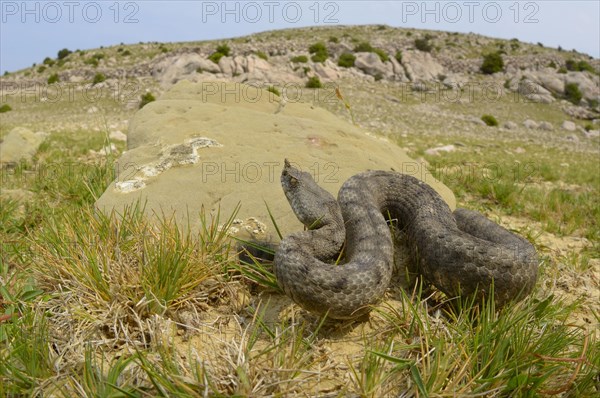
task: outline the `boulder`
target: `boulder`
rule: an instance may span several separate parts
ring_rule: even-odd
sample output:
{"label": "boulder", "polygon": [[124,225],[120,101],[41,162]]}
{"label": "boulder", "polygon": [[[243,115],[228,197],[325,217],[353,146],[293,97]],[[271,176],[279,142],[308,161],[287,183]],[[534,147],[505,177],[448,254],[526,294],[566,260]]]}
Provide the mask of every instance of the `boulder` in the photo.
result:
{"label": "boulder", "polygon": [[228,82],[210,82],[194,83],[182,80],[160,97],[137,112],[131,121],[128,136],[128,149],[115,164],[118,175],[96,203],[97,208],[105,212],[123,209],[139,200],[145,204],[145,214],[173,215],[182,225],[188,225],[196,232],[201,226],[199,214],[203,206],[209,214],[221,213],[221,223],[241,204],[237,217],[235,233],[262,239],[273,232],[266,203],[283,234],[302,230],[287,201],[280,185],[280,175],[285,158],[313,175],[322,187],[335,195],[344,181],[351,176],[366,169],[396,170],[413,175],[427,182],[439,192],[452,209],[456,200],[448,188],[433,178],[421,162],[411,159],[395,144],[367,134],[323,109],[306,103],[284,102],[264,90],[243,84]]}
{"label": "boulder", "polygon": [[529,129],[537,129],[539,128],[539,124],[532,120],[528,119],[523,122],[523,124],[524,126]]}
{"label": "boulder", "polygon": [[574,122],[570,121],[563,121],[561,128],[567,131],[576,131],[576,129],[577,125]]}
{"label": "boulder", "polygon": [[444,67],[436,61],[429,53],[418,51],[404,51],[403,53],[402,62],[408,78],[412,81],[437,81],[439,76],[444,74]]}
{"label": "boulder", "polygon": [[0,163],[5,164],[12,164],[17,163],[23,160],[27,161],[31,160],[44,140],[47,136],[47,134],[43,132],[39,132],[35,133],[26,128],[20,127],[15,127],[5,136],[0,140]]}
{"label": "boulder", "polygon": [[394,77],[394,72],[393,67],[391,62],[382,62],[380,58],[376,53],[368,52],[360,52],[355,54],[356,58],[354,65],[366,74],[374,77],[379,76],[382,78],[390,79]]}

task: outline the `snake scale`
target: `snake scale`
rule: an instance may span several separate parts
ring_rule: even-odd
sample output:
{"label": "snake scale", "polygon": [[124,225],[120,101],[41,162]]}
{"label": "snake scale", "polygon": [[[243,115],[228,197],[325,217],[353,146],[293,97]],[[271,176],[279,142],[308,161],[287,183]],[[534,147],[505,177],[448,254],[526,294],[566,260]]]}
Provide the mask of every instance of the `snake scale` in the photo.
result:
{"label": "snake scale", "polygon": [[[391,171],[366,171],[349,178],[340,189],[337,200],[315,182],[311,175],[292,166],[286,158],[281,177],[282,187],[294,213],[308,229],[284,237],[275,253],[274,270],[278,282],[288,296],[305,309],[335,319],[350,319],[367,313],[383,296],[390,283],[394,268],[394,247],[387,219],[395,220],[407,236],[410,259],[424,278],[450,297],[472,295],[487,297],[493,285],[495,304],[499,307],[510,301],[520,299],[531,292],[537,279],[538,256],[535,249],[527,240],[514,234],[476,212],[460,208],[452,212],[446,203],[432,187],[414,177]],[[336,265],[334,261],[345,242],[345,261]]]}

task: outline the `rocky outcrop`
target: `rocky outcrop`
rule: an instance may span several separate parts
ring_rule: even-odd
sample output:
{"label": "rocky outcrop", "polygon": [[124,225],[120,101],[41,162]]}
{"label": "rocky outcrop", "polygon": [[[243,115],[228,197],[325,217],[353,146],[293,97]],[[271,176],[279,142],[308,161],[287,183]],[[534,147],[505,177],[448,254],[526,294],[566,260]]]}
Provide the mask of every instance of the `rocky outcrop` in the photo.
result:
{"label": "rocky outcrop", "polygon": [[[272,230],[266,202],[283,234],[303,229],[292,212],[281,189],[279,177],[285,158],[312,174],[325,189],[335,194],[343,182],[353,174],[369,169],[397,170],[423,179],[441,193],[450,206],[454,208],[455,200],[451,191],[432,177],[422,163],[411,159],[396,144],[369,135],[325,110],[305,103],[284,103],[270,93],[245,84],[218,81],[197,83],[181,81],[164,94],[160,99],[145,106],[132,119],[128,135],[128,149],[117,162],[118,176],[95,204],[104,211],[119,210],[139,200],[146,204],[146,214],[174,214],[183,225],[189,224],[196,231],[200,226],[199,213],[202,207],[212,214],[219,212],[225,220],[241,202],[236,229],[258,236]],[[369,155],[356,157],[357,152]]]}
{"label": "rocky outcrop", "polygon": [[435,60],[433,58],[430,53],[418,51],[405,51],[403,53],[402,62],[406,71],[406,74],[409,79],[414,82],[421,81],[434,81],[438,80],[439,76],[444,74],[444,68]]}

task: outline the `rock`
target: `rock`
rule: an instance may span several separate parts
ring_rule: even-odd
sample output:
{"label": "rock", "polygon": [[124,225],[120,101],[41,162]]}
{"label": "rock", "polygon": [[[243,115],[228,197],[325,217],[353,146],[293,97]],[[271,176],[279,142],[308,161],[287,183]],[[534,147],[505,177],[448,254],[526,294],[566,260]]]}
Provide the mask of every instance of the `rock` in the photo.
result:
{"label": "rock", "polygon": [[162,86],[167,87],[179,81],[196,75],[200,71],[220,74],[221,70],[219,66],[202,55],[197,53],[180,54],[166,58],[155,65],[152,72],[153,77],[160,81]]}
{"label": "rock", "polygon": [[600,96],[600,79],[598,76],[590,74],[589,72],[568,72],[565,76],[565,83],[569,84],[573,83],[577,85],[582,94],[583,98],[587,100],[598,100]]}
{"label": "rock", "polygon": [[40,146],[47,136],[47,134],[42,132],[33,133],[31,130],[21,127],[15,127],[4,137],[0,143],[0,163],[5,164],[12,164],[17,163],[22,160],[29,161],[35,154]]}
{"label": "rock", "polygon": [[220,72],[227,76],[233,76],[233,75],[236,70],[237,69],[234,61],[232,57],[224,56],[219,59],[218,66],[220,70]]}
{"label": "rock", "polygon": [[395,57],[390,57],[390,61],[392,65],[392,70],[394,74],[397,81],[406,82],[408,81],[404,68],[401,63],[398,62]]}
{"label": "rock", "polygon": [[551,92],[546,89],[540,85],[530,80],[526,79],[519,82],[517,91],[526,98],[531,101],[540,103],[544,103],[548,104],[554,102],[555,100]]}
{"label": "rock", "polygon": [[417,176],[433,186],[454,209],[455,200],[451,191],[433,178],[420,163],[408,157],[398,146],[383,139],[370,136],[353,125],[320,108],[301,102],[280,103],[278,98],[252,86],[229,82],[193,83],[182,80],[159,98],[137,112],[131,121],[128,136],[128,148],[116,163],[117,177],[95,204],[99,210],[109,212],[114,209],[119,212],[139,199],[145,204],[146,215],[174,215],[183,228],[188,224],[195,232],[201,227],[199,215],[202,206],[212,215],[220,209],[222,223],[241,202],[241,207],[236,217],[242,220],[231,232],[249,235],[267,235],[273,231],[265,201],[283,234],[302,230],[283,194],[279,178],[285,158],[314,175],[322,187],[335,195],[344,181],[354,174],[369,169],[396,170]]}
{"label": "rock", "polygon": [[510,121],[503,123],[503,128],[510,130],[514,130],[518,128],[518,125],[514,122]]}
{"label": "rock", "polygon": [[312,66],[315,72],[321,79],[333,81],[336,80],[340,77],[336,69],[337,68],[328,58],[324,64],[320,63],[316,63]]}
{"label": "rock", "polygon": [[539,128],[539,124],[532,120],[528,119],[523,122],[523,124],[524,126],[529,129],[537,129]]}
{"label": "rock", "polygon": [[448,88],[453,89],[459,89],[463,87],[468,83],[468,79],[465,75],[457,74],[452,74],[448,76],[443,80],[442,84]]}
{"label": "rock", "polygon": [[436,81],[440,75],[444,74],[444,68],[436,61],[433,58],[430,53],[418,51],[404,51],[403,53],[402,62],[406,71],[407,77],[412,81]]}
{"label": "rock", "polygon": [[575,131],[577,126],[574,122],[570,121],[564,121],[561,126],[561,128],[567,131]]}
{"label": "rock", "polygon": [[379,76],[383,78],[389,79],[394,76],[393,65],[389,62],[383,63],[380,58],[376,53],[368,52],[360,52],[355,54],[356,58],[355,63],[355,67],[361,70],[366,74],[374,77]]}
{"label": "rock", "polygon": [[109,139],[111,140],[118,141],[127,141],[127,135],[122,132],[123,131],[117,130],[116,131],[112,131],[109,135]]}
{"label": "rock", "polygon": [[539,129],[547,131],[551,131],[555,129],[554,128],[553,126],[550,122],[544,121],[543,121],[539,123]]}
{"label": "rock", "polygon": [[441,151],[442,152],[452,152],[456,150],[456,146],[451,144],[450,145],[442,146],[428,149],[423,153],[430,155],[439,155]]}
{"label": "rock", "polygon": [[585,131],[584,133],[587,139],[588,138],[592,138],[599,137],[600,135],[600,130],[588,130],[590,131]]}

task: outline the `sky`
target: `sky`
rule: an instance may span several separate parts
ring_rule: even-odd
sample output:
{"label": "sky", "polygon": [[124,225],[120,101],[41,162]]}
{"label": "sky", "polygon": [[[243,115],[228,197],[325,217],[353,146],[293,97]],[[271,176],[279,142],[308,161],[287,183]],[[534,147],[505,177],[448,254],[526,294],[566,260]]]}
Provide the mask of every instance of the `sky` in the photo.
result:
{"label": "sky", "polygon": [[272,1],[168,1],[154,0],[118,1],[114,0],[80,1],[65,0],[49,1],[0,0],[0,74],[14,71],[42,62],[45,57],[55,58],[60,49],[89,49],[112,45],[155,41],[162,42],[194,41],[237,37],[261,31],[319,25],[323,26],[369,24],[385,24],[396,27],[427,29],[467,33],[471,32],[493,37],[509,39],[516,38],[524,42],[541,43],[549,47],[561,47],[566,50],[575,49],[596,58],[600,57],[600,0],[579,1],[557,0],[533,1],[477,1],[473,0],[457,1]]}

